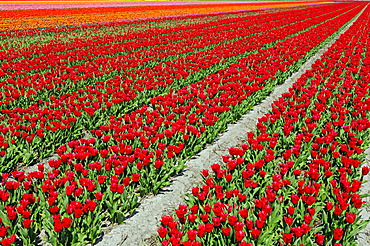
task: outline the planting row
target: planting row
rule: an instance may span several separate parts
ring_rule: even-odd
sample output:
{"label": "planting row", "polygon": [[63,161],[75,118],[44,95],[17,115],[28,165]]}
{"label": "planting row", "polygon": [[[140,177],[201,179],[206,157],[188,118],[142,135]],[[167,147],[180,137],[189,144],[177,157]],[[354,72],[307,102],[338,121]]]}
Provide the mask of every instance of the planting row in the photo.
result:
{"label": "planting row", "polygon": [[[295,15],[303,15],[307,13],[304,9],[300,14],[296,9],[293,11],[285,11],[281,13],[271,14],[262,14],[255,16],[248,16],[244,17],[239,14],[234,18],[222,18],[215,21],[190,25],[180,26],[173,28],[164,28],[141,31],[124,35],[106,35],[102,38],[86,39],[87,40],[77,39],[67,43],[56,45],[55,43],[45,46],[35,47],[31,50],[26,52],[11,51],[3,52],[1,60],[5,63],[2,68],[4,81],[3,90],[13,90],[24,87],[34,87],[28,82],[36,82],[37,77],[28,76],[36,73],[45,78],[59,78],[67,72],[72,71],[63,71],[67,68],[78,71],[80,76],[84,77],[84,71],[90,68],[89,72],[95,72],[85,63],[105,58],[110,60],[116,61],[118,55],[126,55],[130,52],[134,53],[139,57],[126,56],[124,57],[128,62],[135,58],[142,59],[153,56],[158,57],[156,48],[166,52],[177,52],[182,53],[180,44],[192,47],[200,42],[212,37],[211,35],[221,34],[222,38],[225,42],[225,32],[229,32],[232,28],[241,29],[251,25],[261,24],[265,22],[269,22],[279,18],[291,18],[293,13]],[[322,11],[326,8],[315,8],[315,11]],[[50,64],[39,61],[41,60],[47,60]],[[11,78],[17,81],[5,80]],[[145,56],[141,53],[146,52]],[[244,36],[244,32],[240,34]],[[73,72],[72,75],[77,76]],[[14,83],[14,87],[10,86]],[[213,38],[220,38],[216,36]],[[236,25],[241,22],[242,24]],[[251,35],[251,33],[245,35]]]}
{"label": "planting row", "polygon": [[[54,245],[84,245],[88,242],[94,242],[100,234],[101,226],[104,220],[121,223],[128,214],[132,213],[137,205],[139,196],[143,196],[150,192],[157,193],[160,188],[168,184],[168,178],[184,169],[184,161],[198,151],[208,142],[212,141],[219,132],[223,131],[228,123],[237,119],[272,91],[275,85],[283,81],[300,67],[302,63],[316,52],[318,48],[332,38],[335,33],[358,14],[365,4],[355,4],[349,9],[343,9],[340,15],[335,14],[324,17],[312,18],[307,22],[299,22],[270,32],[266,30],[263,36],[255,36],[256,45],[261,48],[253,53],[245,53],[231,64],[196,81],[186,84],[181,90],[169,89],[169,93],[152,97],[147,105],[139,106],[133,111],[117,117],[111,116],[108,123],[90,131],[91,137],[67,142],[57,148],[58,159],[49,161],[52,170],[45,170],[43,165],[38,165],[39,171],[28,173],[16,170],[11,173],[3,173],[0,194],[0,214],[3,224],[1,236],[12,242],[18,239],[27,245],[38,243],[40,231],[44,229],[48,240]],[[238,50],[232,42],[227,50],[226,54],[232,54]],[[250,50],[246,42],[241,52]],[[265,44],[271,44],[263,48]]]}
{"label": "planting row", "polygon": [[364,203],[359,194],[363,176],[369,172],[369,166],[361,167],[364,160],[364,150],[370,146],[369,136],[370,122],[370,77],[368,72],[370,68],[369,52],[370,32],[370,10],[367,8],[351,28],[337,40],[334,44],[289,90],[273,103],[270,113],[259,119],[256,133],[248,132],[248,140],[239,148],[229,148],[229,156],[224,156],[222,164],[211,165],[212,173],[205,169],[202,173],[205,181],[203,185],[193,188],[192,193],[187,196],[186,205],[180,205],[174,215],[161,217],[162,226],[158,231],[162,245],[305,245],[356,245],[354,239],[356,234],[368,221],[360,223],[359,210]]}
{"label": "planting row", "polygon": [[[291,18],[290,13],[301,14],[296,11],[284,11],[273,16],[270,14],[260,14],[256,16],[244,16],[240,14],[236,15],[235,18],[225,18],[224,16],[213,21],[208,21],[205,23],[201,23],[183,25],[170,28],[154,28],[122,35],[113,34],[91,39],[75,39],[70,42],[57,45],[53,43],[49,45],[38,46],[28,51],[4,51],[1,60],[6,63],[2,69],[4,78],[12,78],[17,80],[17,85],[21,86],[28,80],[33,80],[31,76],[27,77],[25,76],[40,73],[45,77],[60,77],[64,72],[65,66],[79,70],[75,65],[84,65],[84,63],[91,62],[99,58],[114,58],[121,54],[125,54],[129,52],[134,52],[138,54],[146,49],[160,49],[164,51],[172,50],[177,51],[176,47],[171,47],[170,45],[179,44],[179,42],[188,41],[180,44],[185,45],[195,45],[192,43],[201,41],[193,39],[200,39],[207,40],[207,35],[219,35],[234,28],[239,29],[246,27],[249,24],[263,23],[264,18],[268,17],[268,21],[272,21],[274,16],[282,18]],[[150,52],[158,53],[151,50],[146,55],[151,56]],[[301,15],[306,13],[303,9]],[[20,78],[26,79],[23,82]],[[5,81],[11,84],[12,81]],[[58,73],[54,72],[58,69]]]}
{"label": "planting row", "polygon": [[[14,49],[14,48],[19,51],[24,50],[32,50],[34,46],[36,46],[53,43],[59,44],[73,41],[73,39],[78,38],[90,39],[94,37],[102,37],[108,35],[120,35],[141,30],[157,29],[162,27],[188,25],[194,23],[194,24],[203,22],[204,23],[222,18],[235,18],[236,14],[240,16],[253,15],[258,15],[262,13],[272,13],[290,9],[290,8],[275,8],[271,9],[242,11],[236,12],[232,15],[228,13],[211,13],[185,16],[165,17],[154,19],[147,19],[123,21],[118,22],[91,24],[80,26],[72,26],[60,28],[55,28],[32,30],[23,33],[21,37],[15,33],[8,32],[6,36],[0,34],[3,51]],[[315,7],[314,5],[308,6],[303,5],[294,9]],[[22,38],[23,42],[20,42],[20,38]]]}
{"label": "planting row", "polygon": [[[148,103],[150,98],[163,94],[168,93],[170,89],[177,89],[197,81],[207,75],[218,71],[235,63],[236,59],[245,57],[260,50],[264,50],[278,41],[283,40],[297,32],[304,31],[317,25],[330,27],[334,22],[338,23],[324,35],[331,34],[354,16],[362,8],[358,5],[333,5],[330,13],[324,15],[320,6],[314,14],[310,9],[307,14],[281,19],[280,13],[274,14],[259,23],[260,19],[242,22],[240,26],[249,23],[252,27],[234,31],[229,27],[216,39],[212,39],[215,35],[202,34],[214,41],[208,42],[209,48],[204,48],[204,42],[194,42],[194,47],[189,51],[184,47],[174,44],[174,50],[168,50],[167,55],[177,52],[185,54],[164,57],[160,51],[155,49],[148,58],[146,51],[129,53],[112,58],[97,59],[95,63],[90,63],[87,68],[82,66],[75,72],[69,70],[69,79],[63,77],[59,78],[43,79],[37,73],[38,81],[32,84],[39,85],[38,89],[44,92],[37,94],[34,89],[29,89],[28,97],[35,98],[31,100],[25,96],[20,95],[17,90],[8,96],[9,109],[3,104],[1,120],[1,142],[0,160],[3,165],[2,170],[9,170],[19,162],[27,164],[37,159],[42,159],[54,150],[58,146],[79,136],[83,130],[94,129],[107,122],[110,116],[118,116],[140,107],[143,103]],[[53,81],[59,81],[65,83],[58,96],[52,95],[58,92],[58,88],[53,86]],[[136,66],[130,67],[126,62],[128,58]],[[76,91],[70,91],[71,85],[76,84]],[[285,70],[285,64],[281,63],[279,69]],[[304,47],[301,52],[308,51],[311,47]],[[94,73],[100,73],[101,77],[94,78]],[[51,92],[47,99],[42,96],[47,94]],[[84,76],[93,77],[82,80]],[[9,78],[6,83],[9,90]]]}
{"label": "planting row", "polygon": [[[183,16],[165,17],[154,19],[148,19],[130,20],[105,23],[100,23],[72,26],[53,28],[24,30],[17,32],[8,32],[0,33],[1,50],[5,51],[10,50],[17,51],[30,50],[41,45],[53,43],[59,44],[72,41],[76,38],[86,38],[101,37],[114,34],[119,35],[138,30],[149,30],[152,28],[180,25],[185,25],[195,23],[205,22],[219,19],[222,15],[222,18],[234,18],[236,13],[232,15],[229,13],[207,13],[203,14]],[[239,11],[238,15],[257,15],[263,13],[272,13],[287,9],[289,8],[273,8],[271,9],[259,10]],[[304,5],[299,7],[293,7],[297,9],[302,8],[311,8]],[[315,5],[311,5],[311,7],[315,7]]]}

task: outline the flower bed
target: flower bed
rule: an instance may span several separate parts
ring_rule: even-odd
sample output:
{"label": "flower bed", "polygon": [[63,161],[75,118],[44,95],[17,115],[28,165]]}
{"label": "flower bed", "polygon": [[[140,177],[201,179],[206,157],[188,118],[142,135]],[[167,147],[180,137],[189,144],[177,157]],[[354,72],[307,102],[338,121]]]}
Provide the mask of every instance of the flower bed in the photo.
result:
{"label": "flower bed", "polygon": [[[122,115],[149,102],[150,98],[157,96],[193,83],[236,62],[238,58],[243,58],[300,31],[349,11],[354,6],[333,5],[331,10],[326,7],[310,8],[306,11],[296,11],[278,12],[270,15],[252,16],[230,19],[216,23],[216,28],[212,30],[213,22],[209,25],[201,24],[195,27],[202,28],[209,27],[206,32],[185,31],[183,27],[151,33],[154,37],[150,38],[147,33],[137,33],[137,48],[132,50],[133,42],[123,40],[132,39],[134,35],[122,36],[122,43],[108,45],[114,36],[88,42],[78,41],[72,43],[73,51],[60,54],[57,50],[63,50],[68,44],[55,47],[46,46],[44,51],[40,48],[34,54],[46,52],[52,53],[33,58],[32,54],[23,59],[21,54],[5,55],[9,57],[19,58],[18,62],[8,61],[9,66],[4,66],[3,70],[6,75],[2,84],[2,112],[0,128],[4,144],[0,152],[1,170],[10,171],[19,162],[27,164],[46,157],[61,145],[80,136],[83,131],[96,128],[107,123],[110,116]],[[177,31],[184,31],[186,35],[195,38],[190,42],[180,35],[171,34]],[[53,66],[49,67],[39,63],[38,59],[48,59]],[[352,17],[349,12],[347,19],[340,19],[344,23]],[[161,41],[166,34],[170,41]],[[283,18],[287,14],[292,17]],[[89,43],[96,44],[91,47]],[[91,57],[96,52],[96,57]]]}
{"label": "flower bed", "polygon": [[[298,70],[301,64],[311,56],[362,10],[365,4],[330,4],[325,11],[318,6],[315,13],[311,11],[286,19],[276,18],[270,22],[254,23],[258,31],[242,33],[231,42],[211,47],[211,52],[199,51],[187,57],[186,62],[165,61],[164,64],[172,69],[184,66],[183,70],[199,72],[198,76],[184,80],[172,76],[180,81],[179,87],[171,87],[155,95],[150,93],[141,104],[128,96],[142,90],[136,86],[134,91],[125,91],[125,82],[118,79],[96,83],[102,87],[82,89],[52,98],[47,110],[40,119],[30,113],[40,110],[36,104],[29,108],[30,114],[26,110],[17,116],[12,113],[10,123],[15,123],[23,130],[32,130],[36,125],[23,127],[17,123],[36,120],[45,125],[45,134],[34,146],[22,133],[19,138],[26,150],[39,147],[51,140],[64,137],[65,132],[57,132],[63,125],[75,121],[80,124],[78,112],[87,112],[86,122],[93,122],[93,128],[89,128],[91,136],[71,141],[59,140],[62,144],[56,149],[59,159],[48,162],[53,170],[45,170],[43,165],[38,165],[39,171],[28,173],[17,171],[2,174],[0,198],[1,235],[3,245],[20,239],[24,244],[35,244],[40,240],[38,236],[43,229],[52,245],[84,245],[88,242],[95,242],[99,235],[103,220],[122,223],[127,215],[133,212],[138,204],[138,198],[151,192],[157,193],[161,187],[168,185],[169,178],[182,170],[186,159],[193,155],[225,129],[226,124],[237,119],[272,91],[274,86],[284,81],[289,75]],[[109,121],[95,122],[90,119],[100,107],[118,107],[124,100],[134,106],[126,112],[119,110],[107,111],[114,114],[100,114]],[[257,158],[253,167],[266,164],[258,160],[267,154],[272,163],[276,152],[264,151],[260,142],[249,158]],[[277,141],[271,148],[280,147],[281,139],[290,139],[268,134],[262,139]],[[61,119],[71,112],[76,120],[65,122]],[[244,187],[253,187],[257,181],[243,180]],[[234,162],[236,171],[241,168],[241,157]],[[244,194],[239,192],[232,196],[245,201]],[[200,191],[207,198],[213,187]],[[270,212],[276,212],[271,209],[264,212],[265,219],[270,219]],[[260,198],[259,206],[265,208],[266,199]],[[5,137],[1,146],[8,148],[9,144]],[[190,229],[190,241],[197,234]],[[115,86],[119,87],[116,98],[113,90]],[[244,172],[242,178],[254,176]],[[271,198],[276,187],[271,185]],[[153,67],[154,71],[161,71],[162,67]],[[234,155],[245,153],[235,149]],[[232,28],[224,33],[233,35]],[[183,206],[178,213],[187,212]],[[182,238],[174,236],[173,243]],[[8,133],[19,128],[8,128]],[[174,229],[179,224],[170,222]],[[220,177],[214,181],[224,180],[224,175]],[[76,96],[78,91],[87,95]],[[263,191],[255,187],[252,192]],[[278,188],[283,184],[278,178]],[[99,90],[107,90],[104,96]],[[63,106],[72,111],[63,111]],[[21,98],[28,104],[26,96]],[[153,78],[159,74],[151,74]]]}

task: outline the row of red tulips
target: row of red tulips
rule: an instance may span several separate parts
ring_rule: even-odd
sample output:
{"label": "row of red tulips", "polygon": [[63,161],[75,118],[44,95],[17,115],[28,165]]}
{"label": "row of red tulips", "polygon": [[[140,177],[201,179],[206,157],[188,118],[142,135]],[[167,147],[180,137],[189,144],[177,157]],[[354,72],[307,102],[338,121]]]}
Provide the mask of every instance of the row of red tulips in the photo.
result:
{"label": "row of red tulips", "polygon": [[255,54],[240,58],[236,63],[182,88],[150,99],[150,103],[120,117],[111,116],[109,124],[92,131],[93,138],[70,141],[56,150],[60,158],[49,162],[52,171],[44,170],[44,165],[39,165],[39,171],[26,174],[20,171],[15,171],[10,174],[3,172],[0,196],[0,215],[2,219],[4,243],[13,241],[17,238],[25,244],[36,244],[40,230],[45,230],[49,241],[56,245],[84,245],[87,241],[94,242],[100,234],[101,224],[104,219],[120,223],[137,207],[138,196],[157,191],[168,182],[169,177],[183,169],[183,160],[197,152],[207,142],[212,141],[228,122],[235,120],[273,90],[274,86],[292,73],[332,35],[358,13],[364,5],[356,4],[354,10],[344,11],[339,17],[333,16],[325,21],[310,22],[313,27],[302,29],[303,22],[283,28],[271,40],[264,37],[264,41],[284,40],[275,43],[266,49],[261,49]]}
{"label": "row of red tulips", "polygon": [[[4,50],[2,53],[2,58],[12,62],[14,61],[10,57],[16,57],[18,64],[20,55],[23,58],[33,59],[36,57],[43,57],[45,54],[50,55],[64,54],[67,52],[90,49],[95,47],[100,49],[104,49],[104,53],[108,51],[103,46],[114,46],[119,43],[128,42],[128,48],[142,47],[142,43],[148,43],[147,39],[150,38],[152,45],[158,42],[163,44],[174,39],[174,37],[165,38],[168,35],[172,35],[177,32],[181,38],[186,33],[192,34],[195,30],[197,35],[201,35],[201,32],[213,27],[218,26],[228,25],[232,23],[258,18],[271,15],[271,13],[266,13],[259,11],[246,11],[235,14],[231,14],[219,16],[204,16],[200,17],[196,16],[190,16],[186,19],[177,17],[171,21],[175,23],[175,27],[170,21],[165,22],[165,18],[159,20],[153,21],[153,27],[148,30],[149,24],[140,26],[137,31],[132,30],[123,34],[109,32],[105,35],[96,37],[71,39],[67,42],[54,43],[55,41],[51,44],[39,46],[32,46],[33,49]],[[71,57],[71,59],[79,58],[90,59],[87,54],[82,54],[68,53],[78,57]],[[97,32],[101,29],[105,30],[112,27],[115,23],[108,26],[95,27]],[[288,9],[281,9],[274,12],[281,13],[288,12]],[[301,7],[303,12],[311,8],[309,7]],[[157,36],[164,36],[162,41]],[[120,28],[128,28],[127,24]],[[138,41],[134,43],[128,41]],[[132,23],[129,27],[132,29]],[[140,29],[146,27],[143,31]],[[218,33],[223,30],[217,30]]]}
{"label": "row of red tulips", "polygon": [[[71,91],[71,86],[78,88],[84,88],[85,83],[78,81],[83,78],[98,77],[106,73],[107,66],[116,63],[131,63],[122,68],[121,74],[135,67],[144,65],[150,61],[152,66],[157,65],[156,61],[166,60],[165,58],[172,55],[178,55],[208,47],[224,44],[235,38],[240,39],[262,31],[271,29],[272,24],[278,25],[296,22],[292,17],[299,16],[298,20],[302,20],[304,13],[295,10],[272,14],[223,19],[202,24],[156,30],[156,29],[124,35],[111,35],[96,39],[79,40],[59,45],[42,46],[25,53],[4,52],[3,56],[4,66],[1,70],[9,77],[4,82],[2,88],[6,94],[13,91],[18,95],[3,96],[3,103],[7,104],[12,101],[18,102],[18,98],[27,94],[38,99],[37,93],[52,90],[45,83],[51,83],[55,86],[61,83],[66,83],[66,89],[60,84],[61,90]],[[281,19],[288,19],[283,22],[255,27],[261,24],[272,21],[277,21]],[[49,93],[41,93],[46,95],[42,99],[47,100]],[[46,81],[36,81],[42,78],[50,78]],[[312,9],[307,14],[312,14]],[[49,80],[55,77],[55,81]],[[41,62],[47,60],[49,63]],[[218,44],[214,39],[219,40]],[[133,75],[128,73],[128,77]]]}
{"label": "row of red tulips", "polygon": [[335,42],[335,43],[289,90],[273,103],[270,113],[259,119],[256,133],[248,132],[248,140],[239,148],[229,148],[229,156],[223,156],[223,164],[211,165],[212,173],[207,170],[202,171],[205,181],[203,185],[194,188],[187,198],[186,205],[180,205],[173,216],[164,216],[161,220],[162,226],[158,231],[162,245],[309,245],[356,245],[354,239],[356,234],[368,221],[360,224],[359,211],[364,202],[359,194],[362,177],[370,171],[368,166],[361,167],[364,160],[364,150],[370,146],[369,136],[370,122],[369,118],[370,108],[369,44],[370,40],[370,10],[368,7],[353,26]]}
{"label": "row of red tulips", "polygon": [[[139,55],[135,52],[120,56],[118,60],[106,58],[94,63],[89,63],[87,67],[82,66],[78,69],[86,71],[83,76],[90,76],[95,73],[102,73],[104,77],[80,81],[81,77],[76,75],[73,81],[65,82],[62,78],[40,79],[36,84],[41,93],[37,94],[35,90],[31,89],[34,99],[30,99],[16,91],[8,97],[7,101],[14,101],[18,107],[2,110],[2,123],[0,127],[2,145],[1,156],[2,170],[9,170],[19,162],[28,163],[44,157],[51,153],[56,147],[81,135],[83,129],[93,129],[100,125],[105,123],[108,117],[128,112],[149,101],[149,98],[168,92],[170,88],[177,90],[183,86],[195,82],[208,74],[213,73],[234,63],[237,58],[245,57],[259,49],[263,49],[277,41],[335,17],[341,18],[342,23],[348,21],[359,8],[357,5],[334,6],[332,13],[308,11],[307,16],[289,13],[294,17],[282,19],[280,13],[272,14],[270,18],[264,18],[260,24],[259,19],[241,23],[254,24],[250,28],[234,31],[229,27],[217,39],[211,39],[215,35],[203,33],[204,36],[213,40],[208,49],[203,50],[204,44],[202,40],[193,44],[197,52],[188,54],[185,48],[180,51],[178,46],[164,54],[173,52],[185,52],[183,56],[172,56],[172,60],[168,60],[158,50],[151,52],[149,59],[145,52]],[[63,90],[69,93],[54,96],[57,88],[47,90],[48,86],[53,86],[52,80],[56,80],[66,83]],[[132,68],[122,61],[130,58],[138,67]],[[358,7],[346,14],[345,19],[336,15],[345,13],[354,7]],[[76,91],[70,91],[70,85],[76,82]],[[231,42],[226,40],[236,35],[240,35]],[[225,41],[216,46],[215,41]],[[50,98],[42,98],[43,93]],[[147,59],[147,64],[140,61]],[[77,89],[83,84],[84,88]],[[37,73],[34,77],[41,77]],[[197,64],[203,64],[200,68]],[[315,17],[316,13],[321,16]]]}

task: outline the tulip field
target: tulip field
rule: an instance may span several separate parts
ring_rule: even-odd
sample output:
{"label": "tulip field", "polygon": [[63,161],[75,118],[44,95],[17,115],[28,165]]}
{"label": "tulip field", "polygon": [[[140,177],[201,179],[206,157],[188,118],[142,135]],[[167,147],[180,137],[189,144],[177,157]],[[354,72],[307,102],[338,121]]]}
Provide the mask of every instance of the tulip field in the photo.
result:
{"label": "tulip field", "polygon": [[268,114],[258,119],[257,132],[250,132],[241,146],[230,148],[222,163],[215,163],[202,172],[203,184],[195,185],[182,203],[174,211],[159,218],[157,232],[157,245],[212,246],[265,246],[357,245],[356,234],[367,225],[358,214],[365,203],[359,191],[364,177],[369,172],[364,151],[370,147],[370,2],[312,3],[296,2],[214,3],[194,4],[183,2],[179,4],[131,6],[91,6],[67,8],[60,2],[57,10],[37,2],[35,10],[23,5],[12,6],[5,3],[0,16],[0,245],[94,245],[104,236],[103,225],[114,226],[133,216],[141,200],[171,185],[171,179],[185,171],[187,161],[215,140],[218,135],[257,105],[330,41],[339,36],[322,56],[280,97],[272,104]]}

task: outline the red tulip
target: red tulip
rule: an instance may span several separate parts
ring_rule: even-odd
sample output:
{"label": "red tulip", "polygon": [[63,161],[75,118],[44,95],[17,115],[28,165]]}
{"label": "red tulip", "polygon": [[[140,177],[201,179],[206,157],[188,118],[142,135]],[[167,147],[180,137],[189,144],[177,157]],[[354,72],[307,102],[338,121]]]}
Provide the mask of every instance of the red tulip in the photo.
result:
{"label": "red tulip", "polygon": [[342,237],[344,233],[343,229],[341,228],[336,228],[334,229],[333,230],[333,234],[334,232],[333,236],[334,240],[340,240]]}
{"label": "red tulip", "polygon": [[316,234],[315,235],[315,239],[316,243],[320,245],[324,244],[324,241],[325,235],[323,235],[318,233]]}
{"label": "red tulip", "polygon": [[349,223],[354,223],[356,219],[356,214],[352,213],[348,213],[347,211],[346,216],[346,221]]}

